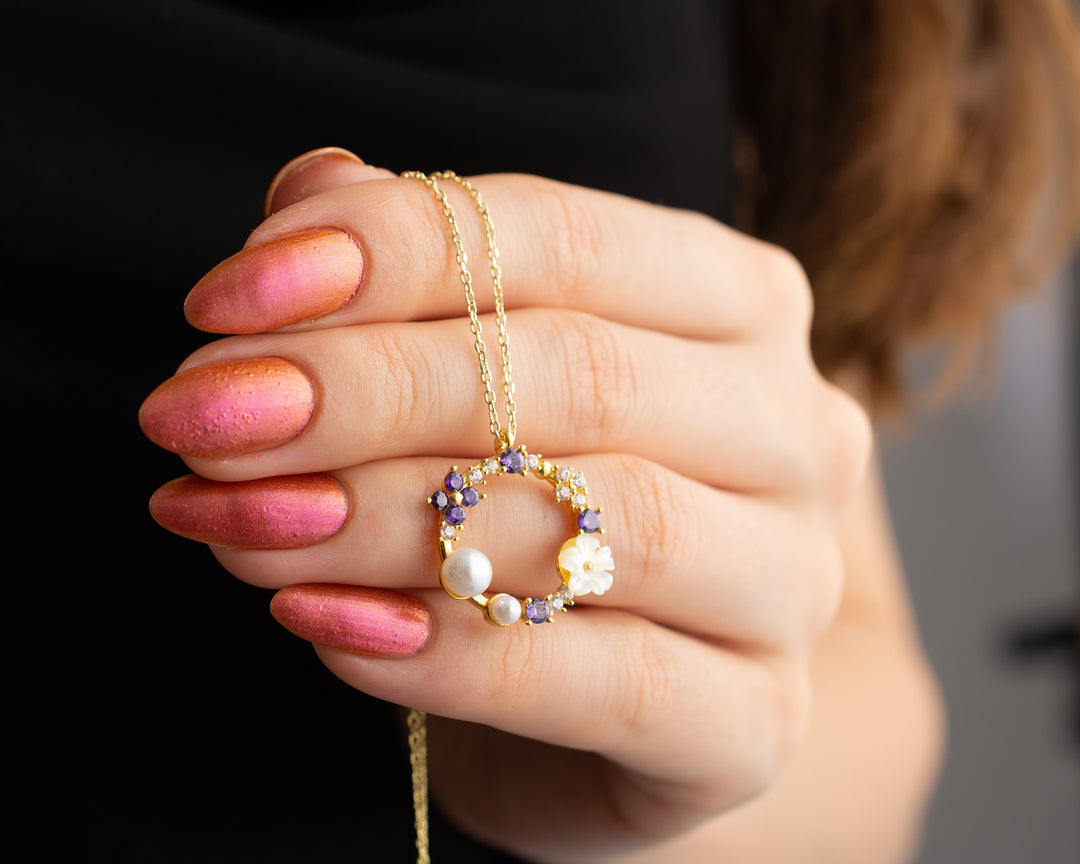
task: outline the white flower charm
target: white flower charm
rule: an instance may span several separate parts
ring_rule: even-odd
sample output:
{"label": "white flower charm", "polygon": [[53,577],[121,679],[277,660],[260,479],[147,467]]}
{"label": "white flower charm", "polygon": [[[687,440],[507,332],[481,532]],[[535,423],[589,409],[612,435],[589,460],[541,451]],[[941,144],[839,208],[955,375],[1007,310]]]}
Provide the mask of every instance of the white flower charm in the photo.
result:
{"label": "white flower charm", "polygon": [[564,544],[559,553],[557,561],[559,570],[569,590],[576,595],[592,593],[601,595],[613,585],[613,575],[614,563],[610,547],[600,545],[600,541],[591,533],[583,533]]}

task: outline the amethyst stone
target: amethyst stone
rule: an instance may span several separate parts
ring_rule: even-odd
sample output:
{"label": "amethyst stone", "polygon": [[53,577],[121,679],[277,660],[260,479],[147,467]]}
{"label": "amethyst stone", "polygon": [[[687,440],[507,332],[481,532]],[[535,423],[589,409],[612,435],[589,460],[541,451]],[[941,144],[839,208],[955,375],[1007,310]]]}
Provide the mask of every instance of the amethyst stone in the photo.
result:
{"label": "amethyst stone", "polygon": [[464,479],[461,474],[455,471],[452,471],[445,476],[444,485],[447,491],[451,493],[457,492],[461,490],[464,484]]}
{"label": "amethyst stone", "polygon": [[450,502],[449,496],[443,490],[438,490],[430,497],[430,503],[435,510],[440,512],[444,511]]}
{"label": "amethyst stone", "polygon": [[525,465],[525,458],[521,451],[513,448],[508,448],[501,453],[499,459],[500,463],[507,473],[516,474],[521,473]]}
{"label": "amethyst stone", "polygon": [[544,599],[529,600],[525,605],[525,614],[526,618],[530,623],[535,624],[545,623],[550,619],[551,613],[551,609],[549,603]]}
{"label": "amethyst stone", "polygon": [[600,528],[600,514],[595,510],[590,508],[582,511],[577,518],[577,523],[580,529],[587,533],[596,533]]}
{"label": "amethyst stone", "polygon": [[461,505],[455,504],[451,504],[444,512],[444,516],[447,522],[453,525],[461,525],[465,520],[467,511]]}
{"label": "amethyst stone", "polygon": [[462,491],[462,503],[467,507],[473,507],[480,501],[480,494],[475,487],[467,486]]}

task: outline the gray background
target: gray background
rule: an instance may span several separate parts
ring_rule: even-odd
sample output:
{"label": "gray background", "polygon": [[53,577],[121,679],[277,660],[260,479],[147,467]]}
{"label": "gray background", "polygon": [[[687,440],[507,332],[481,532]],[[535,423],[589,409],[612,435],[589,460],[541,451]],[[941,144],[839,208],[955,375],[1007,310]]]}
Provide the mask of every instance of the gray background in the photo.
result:
{"label": "gray background", "polygon": [[[1077,616],[1080,567],[1077,532],[1080,526],[1075,321],[1072,282],[1062,279],[1042,296],[1013,307],[1002,322],[999,361],[990,385],[971,384],[948,408],[920,418],[909,430],[888,432],[881,439],[893,518],[928,652],[942,682],[949,714],[949,749],[942,781],[932,808],[920,864],[1017,864],[1077,864],[1080,860],[1080,744],[1076,731],[1077,680],[1068,651],[1022,660],[1007,648],[1011,632],[1044,622],[1073,623]],[[924,357],[913,364],[913,375],[918,378],[926,365]]]}

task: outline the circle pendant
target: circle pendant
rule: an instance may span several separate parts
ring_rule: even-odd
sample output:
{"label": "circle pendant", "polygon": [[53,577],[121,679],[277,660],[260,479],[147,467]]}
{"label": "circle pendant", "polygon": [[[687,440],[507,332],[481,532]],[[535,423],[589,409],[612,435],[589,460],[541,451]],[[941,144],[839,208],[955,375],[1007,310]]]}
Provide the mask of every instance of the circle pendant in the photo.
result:
{"label": "circle pendant", "polygon": [[[466,599],[484,611],[486,621],[505,627],[522,620],[528,625],[552,622],[556,613],[574,606],[577,598],[587,593],[604,594],[612,585],[614,564],[610,548],[600,543],[602,509],[589,506],[587,485],[583,474],[571,468],[555,464],[521,446],[506,446],[493,456],[460,470],[453,465],[443,480],[443,485],[428,498],[428,503],[440,514],[438,534],[439,551],[443,561],[440,570],[440,581],[447,593],[458,599]],[[556,570],[563,584],[555,590],[541,597],[520,599],[506,593],[486,594],[494,576],[490,559],[477,549],[458,545],[470,510],[487,497],[480,489],[493,477],[505,474],[538,478],[550,484],[556,502],[567,506],[574,517],[577,533],[563,544],[556,558]]]}

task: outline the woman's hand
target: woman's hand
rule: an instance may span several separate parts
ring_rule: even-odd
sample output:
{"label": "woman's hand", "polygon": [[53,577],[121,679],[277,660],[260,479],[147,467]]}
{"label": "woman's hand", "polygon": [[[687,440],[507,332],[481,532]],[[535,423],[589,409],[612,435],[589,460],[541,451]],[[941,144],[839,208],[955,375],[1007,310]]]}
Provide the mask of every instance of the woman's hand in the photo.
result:
{"label": "woman's hand", "polygon": [[[491,627],[469,603],[452,599],[438,585],[437,516],[425,502],[453,463],[466,465],[492,453],[493,444],[458,271],[442,210],[427,188],[329,151],[290,163],[267,198],[271,214],[240,253],[204,278],[187,302],[191,322],[214,333],[243,333],[205,346],[146,401],[140,418],[148,437],[182,455],[198,477],[174,482],[155,495],[153,513],[168,528],[208,543],[227,570],[249,583],[279,589],[272,607],[283,624],[313,642],[331,671],[366,693],[461,723],[432,723],[432,788],[444,811],[481,839],[537,861],[585,861],[639,848],[675,835],[764,791],[778,774],[808,721],[810,655],[836,610],[843,584],[836,521],[856,487],[869,453],[869,424],[857,405],[818,375],[809,353],[810,291],[791,256],[699,216],[529,176],[476,177],[497,228],[509,321],[520,443],[588,476],[591,500],[603,505],[616,582],[603,596],[589,595],[552,626]],[[494,590],[532,596],[552,590],[554,554],[568,534],[569,518],[539,483],[496,480],[487,488],[491,500],[471,512],[462,538],[493,560]],[[447,182],[463,232],[482,314],[492,310],[481,224],[467,196]],[[485,313],[484,330],[499,393],[494,318]]]}

